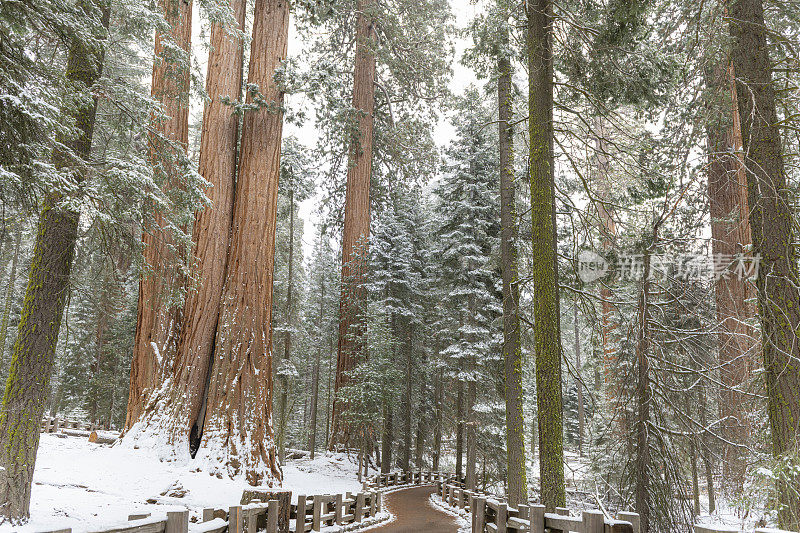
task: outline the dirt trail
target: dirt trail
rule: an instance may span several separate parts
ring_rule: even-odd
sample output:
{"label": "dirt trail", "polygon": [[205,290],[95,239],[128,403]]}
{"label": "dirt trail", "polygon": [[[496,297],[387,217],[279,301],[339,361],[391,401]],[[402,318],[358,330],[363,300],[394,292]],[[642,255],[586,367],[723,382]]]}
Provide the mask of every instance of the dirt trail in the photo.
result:
{"label": "dirt trail", "polygon": [[388,494],[384,496],[384,506],[395,516],[395,520],[385,525],[367,530],[372,533],[458,533],[458,524],[455,518],[437,509],[433,508],[429,502],[429,497],[435,490],[432,485],[401,490]]}

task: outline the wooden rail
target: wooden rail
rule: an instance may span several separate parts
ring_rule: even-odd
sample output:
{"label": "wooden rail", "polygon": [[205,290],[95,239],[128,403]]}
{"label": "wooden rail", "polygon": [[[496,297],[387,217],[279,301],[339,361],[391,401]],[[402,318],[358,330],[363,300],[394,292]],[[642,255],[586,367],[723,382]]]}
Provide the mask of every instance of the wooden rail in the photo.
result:
{"label": "wooden rail", "polygon": [[607,519],[601,511],[583,511],[580,517],[569,516],[569,509],[559,508],[557,513],[545,513],[545,507],[537,504],[523,505],[512,507],[505,502],[490,495],[464,489],[461,483],[438,483],[437,490],[445,505],[470,512],[472,533],[505,533],[509,532],[528,533],[543,533],[547,529],[554,533],[568,532],[587,533],[639,533],[639,516],[634,513],[619,513],[616,520]]}
{"label": "wooden rail", "polygon": [[[129,515],[127,524],[107,530],[97,530],[93,533],[254,533],[259,530],[268,533],[294,533],[317,532],[325,526],[358,524],[375,517],[382,511],[382,492],[387,489],[455,481],[454,475],[437,472],[410,471],[376,475],[364,482],[362,493],[298,495],[296,503],[292,503],[291,492],[283,490],[281,499],[271,499],[265,502],[256,498],[244,505],[232,506],[227,509],[205,508],[202,512],[202,522],[189,524],[189,511],[168,512],[165,518],[153,518],[149,514]],[[72,533],[70,528],[47,533]],[[290,527],[290,520],[294,520],[294,526]]]}

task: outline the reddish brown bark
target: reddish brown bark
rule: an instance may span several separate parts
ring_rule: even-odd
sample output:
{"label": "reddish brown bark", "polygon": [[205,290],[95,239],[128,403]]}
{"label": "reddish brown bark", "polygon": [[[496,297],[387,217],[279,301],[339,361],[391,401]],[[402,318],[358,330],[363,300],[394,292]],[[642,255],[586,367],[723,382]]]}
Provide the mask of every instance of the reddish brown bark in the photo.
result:
{"label": "reddish brown bark", "polygon": [[[274,253],[281,140],[283,94],[274,82],[274,73],[286,56],[288,38],[289,4],[284,0],[256,0],[248,84],[257,86],[265,104],[245,112],[230,247],[219,322],[216,333],[214,358],[207,397],[207,407],[201,446],[198,454],[210,468],[234,476],[243,473],[248,483],[255,485],[279,482],[282,476],[277,460],[272,423],[272,384],[271,326]],[[251,92],[246,100],[251,104],[257,101]]]}
{"label": "reddish brown bark", "polygon": [[[243,47],[240,39],[232,33],[234,28],[215,23],[211,30],[211,44],[206,82],[206,91],[209,97],[204,110],[201,139],[199,172],[210,185],[205,192],[210,202],[209,206],[197,212],[192,236],[194,249],[194,275],[198,283],[187,293],[177,357],[173,369],[175,382],[185,387],[185,409],[178,422],[181,431],[190,431],[195,442],[202,430],[203,410],[209,371],[214,353],[214,341],[219,317],[223,286],[227,267],[229,239],[231,230],[236,172],[239,116],[223,100],[237,101],[241,98],[243,57]],[[245,24],[246,0],[231,0],[230,4],[237,28],[241,32]]]}
{"label": "reddish brown bark", "polygon": [[[746,467],[743,447],[750,441],[751,428],[747,415],[752,409],[746,389],[751,373],[751,363],[759,347],[751,322],[755,315],[755,286],[740,276],[729,272],[715,281],[715,296],[718,327],[720,377],[722,383],[720,409],[724,438],[729,443],[723,450],[724,479],[730,483],[731,488],[741,490]],[[741,154],[741,128],[734,89],[732,92],[733,70],[719,66],[709,76],[708,83],[713,99],[721,104],[711,111],[710,116],[715,118],[707,127],[709,160],[708,175],[712,239],[712,251],[715,261],[722,261],[726,264],[738,255],[745,255],[751,243],[751,233],[748,216],[747,179]]]}
{"label": "reddish brown bark", "polygon": [[[358,5],[353,93],[353,107],[358,113],[357,123],[358,131],[351,143],[347,179],[342,251],[342,284],[337,364],[335,386],[336,392],[350,381],[349,374],[358,363],[362,350],[359,340],[363,332],[363,309],[366,302],[366,293],[364,285],[365,264],[370,228],[370,181],[372,172],[374,88],[376,66],[374,52],[374,30],[369,11],[374,8],[375,0],[361,0]],[[351,445],[345,412],[347,407],[345,402],[334,399],[330,447]]]}
{"label": "reddish brown bark", "polygon": [[[140,282],[138,306],[138,313],[125,428],[130,428],[141,416],[149,394],[159,383],[163,360],[175,351],[181,306],[176,300],[175,293],[183,284],[176,239],[163,212],[151,206],[142,231],[145,271]],[[151,95],[162,104],[165,117],[153,117],[151,127],[153,132],[148,139],[149,158],[156,175],[156,180],[165,191],[180,185],[180,171],[177,163],[185,153],[188,143],[189,82],[190,74],[187,66],[191,43],[191,3],[183,0],[160,0],[160,5],[170,29],[169,34],[156,33]],[[172,57],[169,46],[164,46],[172,41],[185,52],[187,57],[180,59]]]}

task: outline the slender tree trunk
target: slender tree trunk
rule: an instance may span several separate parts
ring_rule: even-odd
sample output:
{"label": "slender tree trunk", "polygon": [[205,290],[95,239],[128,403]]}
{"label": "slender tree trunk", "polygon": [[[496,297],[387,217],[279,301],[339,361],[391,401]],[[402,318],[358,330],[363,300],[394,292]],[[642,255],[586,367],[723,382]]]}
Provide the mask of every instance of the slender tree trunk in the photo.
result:
{"label": "slender tree trunk", "polygon": [[435,387],[435,416],[434,435],[433,458],[433,471],[439,471],[442,442],[442,421],[443,399],[443,373],[441,370],[437,376]]}
{"label": "slender tree trunk", "polygon": [[697,453],[696,436],[692,435],[689,440],[690,444],[690,461],[692,480],[692,492],[694,516],[697,517],[701,514],[700,495],[699,480],[697,464]]}
{"label": "slender tree trunk", "polygon": [[[293,269],[294,235],[294,189],[290,190],[289,204],[289,239],[288,262],[288,277],[286,311],[286,327],[283,358],[285,364],[289,365],[291,358],[292,334],[291,330],[292,326]],[[278,436],[278,445],[279,459],[282,465],[285,459],[285,447],[288,419],[288,403],[289,387],[290,383],[287,375],[283,375],[280,380],[281,382],[281,390],[279,404],[280,424]]]}
{"label": "slender tree trunk", "polygon": [[[215,357],[208,395],[208,403],[200,452],[205,460],[232,476],[242,474],[250,485],[268,484],[281,480],[282,474],[277,460],[272,423],[272,376],[271,327],[273,275],[278,186],[283,114],[277,110],[283,105],[283,94],[274,81],[274,72],[286,57],[288,40],[289,4],[284,0],[256,0],[255,7],[248,86],[257,86],[265,104],[245,112],[227,273],[223,290],[220,318],[215,341]],[[255,102],[254,94],[249,93],[248,103]]]}
{"label": "slender tree trunk", "polygon": [[[31,487],[39,440],[39,425],[44,411],[63,312],[69,289],[70,276],[78,235],[79,213],[62,205],[63,197],[52,191],[44,199],[38,226],[22,313],[12,353],[9,374],[0,411],[0,521],[26,521],[29,515]],[[102,41],[109,23],[110,9],[108,4],[82,1],[77,6],[86,21],[86,35],[72,40],[68,54],[66,78],[70,84],[92,87],[101,74],[104,60],[104,48]],[[96,98],[83,98],[70,113],[75,121],[77,131],[74,137],[58,139],[69,150],[60,149],[53,155],[56,169],[71,170],[72,179],[81,182],[87,177],[97,106]],[[83,41],[91,36],[94,42]]]}
{"label": "slender tree trunk", "polygon": [[466,478],[465,485],[468,490],[476,490],[477,486],[476,472],[477,460],[477,422],[475,408],[477,393],[477,384],[474,378],[467,383],[467,398],[466,411],[467,415],[466,432]]}
{"label": "slender tree trunk", "polygon": [[579,321],[578,304],[576,299],[574,310],[574,343],[576,371],[578,378],[576,383],[578,407],[578,431],[579,429],[578,439],[579,455],[583,458],[583,448],[585,429],[585,414],[583,390],[583,382],[581,376],[582,363],[581,354],[581,345]]}
{"label": "slender tree trunk", "polygon": [[708,426],[706,410],[707,396],[705,384],[701,381],[699,385],[698,398],[698,406],[700,414],[700,423],[703,428],[704,432],[701,438],[701,455],[704,463],[709,505],[709,513],[714,514],[716,507],[716,502],[713,478],[713,469],[711,459],[711,455],[710,444],[706,435],[705,430]]}
{"label": "slender tree trunk", "polygon": [[425,431],[426,416],[425,418],[423,403],[427,397],[427,383],[424,372],[419,375],[420,381],[420,397],[418,409],[417,423],[415,445],[415,466],[417,470],[421,470],[423,467]]}
{"label": "slender tree trunk", "polygon": [[529,163],[532,199],[531,203],[533,276],[537,281],[534,290],[534,326],[536,369],[537,407],[539,423],[539,439],[541,490],[542,502],[550,512],[565,503],[560,325],[555,205],[553,134],[552,4],[550,0],[528,1],[529,108],[530,148]]}
{"label": "slender tree trunk", "polygon": [[[773,455],[778,458],[792,457],[796,468],[800,445],[800,346],[796,334],[800,327],[800,300],[798,268],[793,229],[793,220],[777,115],[762,0],[731,0],[729,5],[733,68],[736,75],[736,86],[748,188],[748,200],[754,255],[760,259],[758,277],[756,281],[758,306],[762,327],[762,345]],[[800,497],[797,473],[795,478],[778,488],[783,509],[779,512],[779,523],[785,529],[797,529],[800,525]]]}
{"label": "slender tree trunk", "polygon": [[405,357],[405,378],[403,402],[403,451],[401,468],[406,471],[410,470],[412,443],[412,374],[413,337],[412,326],[409,321],[403,320],[405,323],[403,328],[404,338],[404,344],[403,349]]}
{"label": "slender tree trunk", "polygon": [[[148,205],[142,234],[145,270],[140,281],[137,320],[126,421],[126,430],[138,421],[145,408],[150,394],[158,385],[176,351],[180,318],[181,306],[176,300],[177,292],[184,285],[179,264],[181,259],[175,236],[162,212],[153,205]],[[166,117],[153,117],[148,143],[149,158],[161,188],[166,191],[180,186],[182,169],[180,164],[188,147],[188,123],[190,74],[188,66],[191,44],[192,4],[183,0],[158,0],[163,14],[170,27],[169,34],[156,33],[151,96],[162,104]],[[176,45],[184,53],[185,57],[174,58]]]}
{"label": "slender tree trunk", "polygon": [[387,402],[385,402],[383,407],[384,415],[384,423],[382,439],[381,462],[381,473],[390,473],[392,466],[392,447],[394,438],[393,423],[393,410],[391,405]]}
{"label": "slender tree trunk", "polygon": [[516,218],[513,137],[513,94],[511,61],[502,55],[498,60],[499,157],[500,171],[501,264],[503,299],[503,345],[505,381],[507,480],[509,505],[515,506],[527,501],[527,487],[524,444],[524,429],[522,375],[522,357],[520,335],[518,270],[517,265],[517,243],[518,231]]}
{"label": "slender tree trunk", "polygon": [[106,335],[110,316],[112,312],[109,292],[111,289],[110,284],[113,283],[113,275],[104,277],[101,290],[102,292],[97,313],[97,323],[95,329],[95,356],[92,367],[92,375],[89,377],[91,385],[89,389],[89,418],[93,424],[99,424],[99,417],[98,406],[101,395],[101,389],[100,384],[102,367],[105,349]]}
{"label": "slender tree trunk", "polygon": [[22,233],[21,225],[17,230],[15,238],[12,262],[5,293],[3,312],[2,318],[0,320],[0,369],[4,370],[9,367],[6,362],[6,351],[7,335],[12,301],[14,297],[14,291],[16,283],[17,270]]}
{"label": "slender tree trunk", "polygon": [[[364,286],[365,266],[370,227],[370,181],[372,172],[374,91],[376,66],[373,48],[375,37],[371,12],[376,4],[376,0],[357,0],[356,45],[353,90],[353,108],[358,111],[357,124],[357,133],[351,141],[347,177],[342,250],[342,280],[338,350],[335,385],[337,391],[349,382],[349,374],[358,363],[363,351],[361,338],[364,331],[363,314],[366,301],[366,291]],[[343,414],[347,407],[345,403],[334,398],[331,447],[341,445],[347,447],[351,444],[348,425]]]}
{"label": "slender tree trunk", "polygon": [[[736,100],[732,69],[719,64],[705,76],[714,108],[709,110],[710,121],[707,127],[707,138],[709,156],[708,175],[708,188],[711,215],[712,251],[715,261],[722,264],[735,263],[736,257],[747,256],[751,241],[751,233],[748,215],[747,179],[741,154],[741,128]],[[742,492],[747,461],[743,449],[751,440],[752,430],[748,414],[753,411],[744,388],[751,375],[750,363],[759,346],[751,323],[756,311],[752,302],[755,298],[755,286],[734,272],[715,278],[715,298],[718,327],[720,379],[722,383],[720,409],[723,434],[727,443],[723,448],[723,477],[736,495]]]}
{"label": "slender tree trunk", "polygon": [[463,381],[458,380],[457,384],[456,417],[456,476],[459,481],[463,479],[463,452],[464,430],[464,418],[463,395]]}
{"label": "slender tree trunk", "polygon": [[[650,480],[653,475],[650,448],[649,430],[650,416],[650,404],[652,396],[649,373],[649,352],[650,348],[649,319],[650,271],[651,249],[647,249],[643,257],[643,278],[639,296],[637,324],[636,354],[637,376],[636,399],[636,425],[635,432],[636,438],[635,461],[635,508],[640,517],[641,532],[645,533],[649,531],[652,507],[653,503],[650,492]],[[653,246],[657,238],[657,229],[653,230]]]}
{"label": "slender tree trunk", "polygon": [[[312,377],[311,419],[311,424],[309,442],[310,457],[313,461],[315,455],[316,445],[317,422],[319,389],[319,380],[321,361],[322,339],[318,339]],[[318,318],[318,325],[322,327],[324,320],[324,307],[325,285],[323,276],[321,284],[319,299],[320,304]]]}

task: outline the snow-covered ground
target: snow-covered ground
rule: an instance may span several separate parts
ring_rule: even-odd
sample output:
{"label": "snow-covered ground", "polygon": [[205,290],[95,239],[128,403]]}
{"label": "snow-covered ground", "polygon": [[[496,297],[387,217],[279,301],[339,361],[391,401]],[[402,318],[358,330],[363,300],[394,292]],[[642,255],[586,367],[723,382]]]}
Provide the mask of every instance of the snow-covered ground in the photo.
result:
{"label": "snow-covered ground", "polygon": [[[218,478],[192,468],[191,463],[161,462],[143,450],[92,444],[85,438],[57,436],[53,434],[42,434],[37,459],[32,490],[31,519],[26,526],[0,525],[0,533],[16,532],[27,533],[69,528],[76,532],[109,528],[126,522],[129,514],[144,513],[163,514],[171,510],[189,509],[193,516],[198,516],[204,507],[226,507],[239,504],[245,482]],[[306,458],[289,461],[284,468],[284,487],[296,494],[342,493],[348,491],[357,492],[361,487],[356,475],[356,466],[343,454],[320,454],[312,461]]]}

